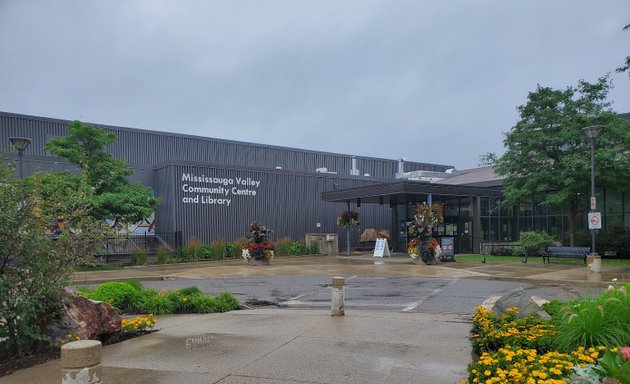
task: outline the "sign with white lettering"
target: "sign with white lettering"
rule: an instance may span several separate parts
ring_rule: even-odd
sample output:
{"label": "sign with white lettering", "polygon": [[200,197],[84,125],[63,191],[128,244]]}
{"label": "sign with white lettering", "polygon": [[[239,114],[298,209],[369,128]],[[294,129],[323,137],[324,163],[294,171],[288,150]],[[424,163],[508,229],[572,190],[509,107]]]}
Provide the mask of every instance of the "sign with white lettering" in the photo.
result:
{"label": "sign with white lettering", "polygon": [[222,205],[229,208],[234,198],[247,197],[252,197],[257,195],[261,182],[250,177],[241,177],[227,178],[207,176],[203,174],[182,173],[181,182],[181,189],[185,194],[182,199],[182,203],[189,204]]}
{"label": "sign with white lettering", "polygon": [[388,245],[387,239],[383,238],[377,238],[375,246],[374,253],[373,257],[381,257],[381,259],[384,255],[390,257],[391,257],[390,251]]}
{"label": "sign with white lettering", "polygon": [[601,213],[599,212],[591,212],[589,213],[588,214],[588,221],[589,229],[600,229],[602,228],[601,217]]}

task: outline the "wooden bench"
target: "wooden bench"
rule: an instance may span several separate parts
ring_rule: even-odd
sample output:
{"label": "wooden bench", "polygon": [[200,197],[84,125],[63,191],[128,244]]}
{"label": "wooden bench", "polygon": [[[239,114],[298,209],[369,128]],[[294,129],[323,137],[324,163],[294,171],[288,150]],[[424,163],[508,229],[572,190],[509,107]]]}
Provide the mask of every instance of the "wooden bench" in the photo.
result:
{"label": "wooden bench", "polygon": [[[590,251],[590,247],[548,247],[542,256],[543,260],[543,263],[545,263],[545,258],[547,263],[550,263],[549,257],[575,258],[582,259],[586,266],[587,256]],[[528,253],[525,249],[525,258],[524,263],[527,263],[528,257]]]}

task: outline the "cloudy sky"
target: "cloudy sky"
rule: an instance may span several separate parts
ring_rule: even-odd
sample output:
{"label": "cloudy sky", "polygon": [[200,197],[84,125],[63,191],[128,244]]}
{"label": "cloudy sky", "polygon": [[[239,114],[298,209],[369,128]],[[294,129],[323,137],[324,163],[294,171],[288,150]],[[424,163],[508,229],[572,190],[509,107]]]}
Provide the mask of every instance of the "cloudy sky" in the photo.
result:
{"label": "cloudy sky", "polygon": [[630,21],[630,0],[520,0],[516,1],[428,0],[317,0],[221,0],[136,0],[0,0],[0,107],[2,111],[107,124],[360,155],[449,164],[461,169],[476,166],[482,152],[503,152],[502,133],[508,131],[518,119],[515,109],[538,84],[559,88],[577,84],[580,78],[591,82],[610,71],[615,87],[610,96],[615,110],[630,113],[630,80],[627,74],[613,73],[630,53],[630,31],[621,31]]}

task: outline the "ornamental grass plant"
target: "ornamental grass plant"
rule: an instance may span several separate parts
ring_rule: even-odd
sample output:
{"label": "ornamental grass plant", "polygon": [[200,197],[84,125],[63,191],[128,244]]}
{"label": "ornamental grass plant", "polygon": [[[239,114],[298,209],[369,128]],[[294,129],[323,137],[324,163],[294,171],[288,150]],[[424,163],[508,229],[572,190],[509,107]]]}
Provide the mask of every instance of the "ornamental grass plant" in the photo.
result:
{"label": "ornamental grass plant", "polygon": [[628,292],[630,284],[623,286],[617,286],[615,280],[608,290],[601,293],[597,298],[572,302],[558,310],[561,316],[555,316],[556,326],[559,332],[555,343],[559,351],[568,351],[583,346],[605,345],[610,347],[630,345],[630,296]]}

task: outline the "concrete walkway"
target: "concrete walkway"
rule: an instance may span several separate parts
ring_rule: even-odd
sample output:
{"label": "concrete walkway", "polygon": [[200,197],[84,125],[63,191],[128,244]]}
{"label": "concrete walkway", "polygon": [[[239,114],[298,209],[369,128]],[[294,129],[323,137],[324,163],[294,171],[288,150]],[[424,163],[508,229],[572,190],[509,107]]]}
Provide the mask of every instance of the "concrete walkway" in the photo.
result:
{"label": "concrete walkway", "polygon": [[[434,314],[360,310],[348,311],[344,318],[331,318],[328,310],[255,309],[222,314],[166,316],[160,319],[159,332],[105,347],[103,358],[105,383],[220,383],[224,384],[357,383],[457,383],[464,377],[467,364],[471,361],[469,335],[471,327],[470,318],[452,314]],[[433,266],[413,265],[406,256],[377,259],[365,254],[348,256],[317,256],[276,258],[269,267],[250,267],[240,260],[139,267],[113,271],[76,273],[73,277],[75,284],[87,284],[105,281],[135,278],[143,280],[212,278],[238,276],[308,275],[315,276],[407,276],[499,280],[516,280],[538,285],[569,285],[579,287],[599,287],[608,285],[611,280],[630,281],[630,268],[603,266],[601,275],[590,273],[583,265],[545,264],[536,259],[527,263],[447,263]],[[60,361],[54,361],[0,378],[0,384],[60,383]]]}
{"label": "concrete walkway", "polygon": [[[457,383],[466,375],[465,370],[471,359],[471,349],[468,337],[471,326],[469,320],[456,315],[389,312],[351,311],[344,317],[331,317],[329,311],[311,310],[278,310],[259,309],[221,314],[165,316],[159,320],[159,332],[105,347],[103,351],[103,366],[104,384],[123,383],[219,383],[223,384],[384,383]],[[49,383],[61,383],[60,362],[54,361],[0,378],[2,384]]]}

